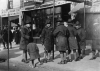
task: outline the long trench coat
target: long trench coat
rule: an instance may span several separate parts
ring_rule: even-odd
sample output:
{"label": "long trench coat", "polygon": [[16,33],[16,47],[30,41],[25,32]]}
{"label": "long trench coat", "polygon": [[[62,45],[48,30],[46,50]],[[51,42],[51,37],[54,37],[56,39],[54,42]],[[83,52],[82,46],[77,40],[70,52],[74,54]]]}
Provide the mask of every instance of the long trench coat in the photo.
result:
{"label": "long trench coat", "polygon": [[24,27],[21,28],[21,36],[20,45],[20,49],[23,50],[27,50],[27,47],[29,39],[29,33],[28,35],[29,31],[28,28],[24,26]]}
{"label": "long trench coat", "polygon": [[77,33],[76,29],[72,26],[69,26],[67,27],[69,31],[69,44],[70,50],[77,49],[78,49],[78,47],[76,37]]}
{"label": "long trench coat", "polygon": [[53,29],[52,27],[45,27],[42,32],[41,36],[41,40],[44,45],[46,50],[49,51],[49,50],[53,50],[54,46],[54,42]]}
{"label": "long trench coat", "polygon": [[29,43],[27,46],[27,50],[30,56],[30,60],[31,60],[35,59],[40,58],[38,46],[34,43]]}
{"label": "long trench coat", "polygon": [[66,51],[68,49],[67,38],[67,37],[69,33],[67,27],[64,26],[64,25],[61,25],[57,26],[53,33],[56,38],[56,49],[59,51]]}
{"label": "long trench coat", "polygon": [[81,49],[85,49],[86,47],[86,34],[84,29],[80,27],[81,28],[77,29],[77,41],[80,48]]}

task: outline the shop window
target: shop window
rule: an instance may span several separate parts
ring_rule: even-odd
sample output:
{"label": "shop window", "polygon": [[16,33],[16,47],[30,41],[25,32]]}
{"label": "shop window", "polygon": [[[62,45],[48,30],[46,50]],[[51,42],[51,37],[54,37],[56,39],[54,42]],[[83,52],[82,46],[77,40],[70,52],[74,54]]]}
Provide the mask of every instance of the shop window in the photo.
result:
{"label": "shop window", "polygon": [[46,14],[50,14],[50,9],[46,9]]}
{"label": "shop window", "polygon": [[61,7],[56,7],[55,9],[55,13],[61,13]]}

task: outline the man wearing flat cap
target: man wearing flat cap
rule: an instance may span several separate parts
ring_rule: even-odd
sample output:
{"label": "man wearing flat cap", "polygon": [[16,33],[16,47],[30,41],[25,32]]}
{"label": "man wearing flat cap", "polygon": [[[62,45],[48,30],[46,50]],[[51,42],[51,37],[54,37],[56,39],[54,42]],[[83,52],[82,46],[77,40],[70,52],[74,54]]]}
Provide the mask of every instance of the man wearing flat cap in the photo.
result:
{"label": "man wearing flat cap", "polygon": [[22,62],[26,62],[27,60],[27,46],[29,39],[29,29],[28,29],[30,26],[30,24],[28,24],[24,25],[21,29],[21,36],[20,45],[20,49],[23,50],[23,57]]}

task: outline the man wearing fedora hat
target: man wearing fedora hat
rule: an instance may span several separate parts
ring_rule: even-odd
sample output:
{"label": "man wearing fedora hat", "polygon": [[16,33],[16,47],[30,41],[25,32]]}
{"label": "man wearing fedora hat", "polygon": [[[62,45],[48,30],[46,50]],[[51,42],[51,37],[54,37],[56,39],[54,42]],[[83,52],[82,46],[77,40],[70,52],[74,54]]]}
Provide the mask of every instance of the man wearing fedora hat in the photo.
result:
{"label": "man wearing fedora hat", "polygon": [[28,29],[30,26],[30,24],[25,24],[25,25],[21,27],[21,36],[20,45],[20,49],[23,50],[23,57],[22,62],[26,62],[27,60],[27,46],[29,39],[30,35],[29,37],[29,29]]}

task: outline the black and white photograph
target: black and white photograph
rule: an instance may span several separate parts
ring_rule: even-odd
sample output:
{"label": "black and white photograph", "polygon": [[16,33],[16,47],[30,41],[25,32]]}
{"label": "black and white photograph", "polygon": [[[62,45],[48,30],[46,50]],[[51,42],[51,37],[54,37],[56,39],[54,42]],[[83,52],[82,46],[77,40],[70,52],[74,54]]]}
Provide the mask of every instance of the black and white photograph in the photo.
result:
{"label": "black and white photograph", "polygon": [[100,71],[100,0],[0,0],[0,71]]}

